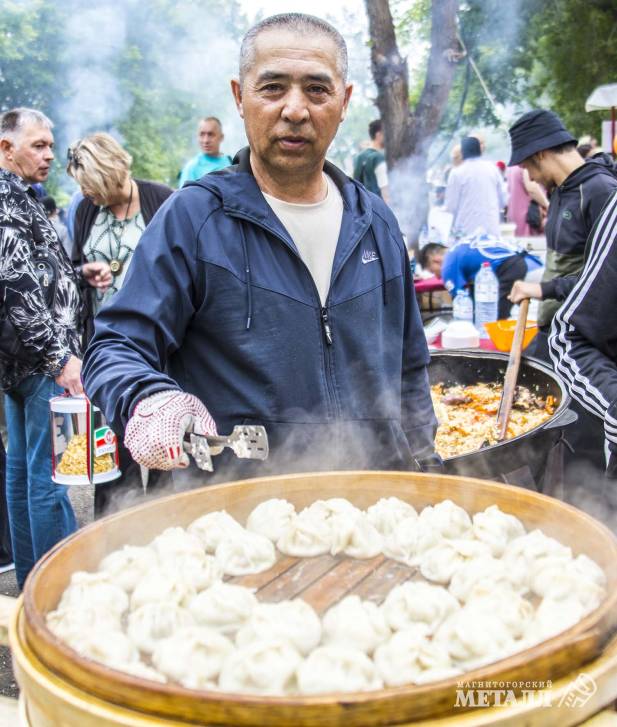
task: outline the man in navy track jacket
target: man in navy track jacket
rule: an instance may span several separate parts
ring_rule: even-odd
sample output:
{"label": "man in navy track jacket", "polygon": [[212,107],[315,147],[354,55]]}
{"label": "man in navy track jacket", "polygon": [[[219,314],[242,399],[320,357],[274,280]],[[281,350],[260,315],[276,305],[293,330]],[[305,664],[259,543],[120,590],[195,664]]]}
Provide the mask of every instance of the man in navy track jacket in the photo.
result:
{"label": "man in navy track jacket", "polygon": [[235,461],[223,454],[215,460],[219,478],[319,469],[416,469],[435,460],[433,441],[436,424],[426,375],[429,356],[414,293],[407,254],[397,222],[385,203],[324,159],[346,111],[352,87],[346,84],[347,58],[344,40],[332,26],[312,16],[286,14],[265,19],[247,33],[242,44],[239,79],[231,85],[250,145],[228,169],[210,174],[178,191],[162,206],[141,238],[122,289],[97,317],[95,335],[85,358],[84,378],[87,394],[101,407],[117,432],[125,431],[125,442],[136,461],[150,468],[169,469],[189,466],[181,442],[187,429],[200,433],[229,432],[236,423],[265,424],[271,445],[268,462]]}

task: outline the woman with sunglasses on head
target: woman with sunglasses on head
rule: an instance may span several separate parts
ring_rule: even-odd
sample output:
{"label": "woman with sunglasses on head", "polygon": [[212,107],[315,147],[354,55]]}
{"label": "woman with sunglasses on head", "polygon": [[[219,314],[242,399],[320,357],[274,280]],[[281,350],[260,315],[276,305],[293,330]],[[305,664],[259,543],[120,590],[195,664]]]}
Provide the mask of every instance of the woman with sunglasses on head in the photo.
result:
{"label": "woman with sunglasses on head", "polygon": [[[163,202],[171,195],[173,190],[162,184],[135,179],[131,175],[132,158],[111,135],[100,132],[84,137],[69,148],[67,158],[67,172],[79,185],[84,196],[76,210],[74,228],[73,262],[77,267],[89,262],[104,262],[109,265],[112,277],[111,284],[104,290],[95,290],[88,296],[86,319],[84,325],[86,344],[92,335],[94,317],[102,305],[122,286],[135,249],[143,231]],[[122,445],[120,451],[122,478],[114,483],[95,486],[95,515],[101,515],[109,506],[111,491],[139,481],[139,470]],[[156,477],[150,477],[150,484],[154,484]]]}
{"label": "woman with sunglasses on head", "polygon": [[69,147],[67,171],[78,183],[84,196],[76,211],[74,235],[73,261],[77,264],[96,261],[109,263],[112,275],[112,283],[104,293],[97,292],[91,297],[86,332],[88,340],[92,334],[92,320],[102,304],[121,288],[135,248],[146,226],[157,210],[172,192],[169,187],[157,183],[133,179],[131,175],[132,158],[112,136],[102,132],[89,135]]}

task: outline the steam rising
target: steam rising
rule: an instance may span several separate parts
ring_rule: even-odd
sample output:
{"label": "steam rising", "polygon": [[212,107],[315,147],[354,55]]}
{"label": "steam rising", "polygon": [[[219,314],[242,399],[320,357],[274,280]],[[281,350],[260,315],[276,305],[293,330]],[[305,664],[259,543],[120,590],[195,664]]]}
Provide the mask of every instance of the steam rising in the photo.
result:
{"label": "steam rising", "polygon": [[[63,142],[70,142],[94,130],[106,130],[119,137],[118,126],[125,118],[136,99],[131,83],[137,65],[140,85],[155,98],[167,99],[168,108],[153,108],[152,113],[163,114],[174,110],[174,99],[193,108],[190,123],[205,115],[216,115],[222,120],[226,136],[224,151],[233,154],[245,141],[242,123],[237,114],[229,88],[229,80],[236,75],[240,39],[248,22],[239,15],[236,3],[230,3],[224,11],[216,1],[201,3],[180,0],[166,16],[163,10],[138,0],[100,0],[93,5],[83,0],[68,0],[65,33],[66,92],[53,111]],[[168,139],[170,144],[188,148],[192,139]],[[193,141],[192,153],[198,151]],[[190,137],[195,133],[191,123]]]}

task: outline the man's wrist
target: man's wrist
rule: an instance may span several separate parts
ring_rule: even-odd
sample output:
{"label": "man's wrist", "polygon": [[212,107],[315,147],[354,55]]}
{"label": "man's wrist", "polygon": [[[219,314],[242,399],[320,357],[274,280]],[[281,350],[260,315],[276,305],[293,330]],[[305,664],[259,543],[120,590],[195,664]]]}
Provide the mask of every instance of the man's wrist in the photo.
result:
{"label": "man's wrist", "polygon": [[174,388],[174,387],[164,383],[158,383],[138,390],[135,394],[129,406],[129,419],[133,416],[138,405],[146,399],[158,394],[169,393],[184,393],[183,390],[178,387]]}
{"label": "man's wrist", "polygon": [[50,370],[50,374],[55,378],[61,375],[61,374],[72,355],[71,351],[69,349],[66,353],[62,354],[57,365]]}

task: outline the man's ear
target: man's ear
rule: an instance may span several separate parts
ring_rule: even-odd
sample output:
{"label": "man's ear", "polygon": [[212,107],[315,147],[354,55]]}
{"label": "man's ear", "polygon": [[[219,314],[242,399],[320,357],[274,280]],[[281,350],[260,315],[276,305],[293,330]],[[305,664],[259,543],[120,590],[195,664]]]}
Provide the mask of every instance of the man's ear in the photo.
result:
{"label": "man's ear", "polygon": [[2,139],[0,142],[0,151],[7,160],[12,161],[12,153],[15,146],[7,139]]}
{"label": "man's ear", "polygon": [[242,88],[240,82],[236,79],[231,79],[231,88],[232,92],[240,117],[244,118],[243,114],[242,95]]}
{"label": "man's ear", "polygon": [[350,84],[346,86],[345,90],[343,107],[341,117],[341,122],[345,120],[348,108],[349,103],[352,93],[354,85]]}

